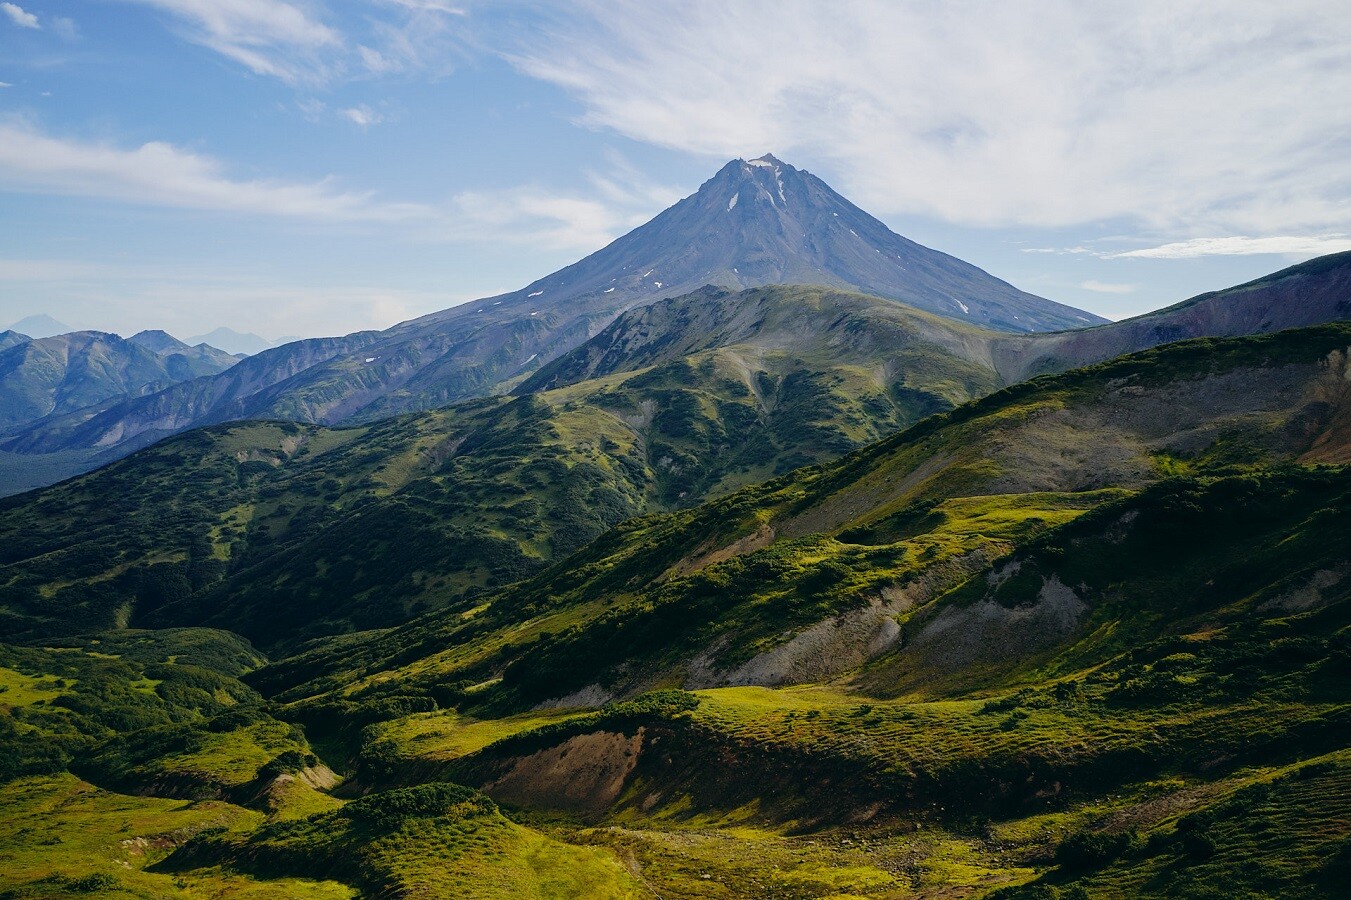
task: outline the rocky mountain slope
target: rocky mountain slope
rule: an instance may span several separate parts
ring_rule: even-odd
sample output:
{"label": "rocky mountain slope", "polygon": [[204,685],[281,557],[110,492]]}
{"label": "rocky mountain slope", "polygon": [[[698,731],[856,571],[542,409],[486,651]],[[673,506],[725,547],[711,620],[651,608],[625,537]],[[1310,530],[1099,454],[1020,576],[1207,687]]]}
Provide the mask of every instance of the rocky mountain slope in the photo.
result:
{"label": "rocky mountain slope", "polygon": [[248,368],[228,378],[190,383],[149,397],[135,397],[78,421],[58,417],[3,448],[26,454],[125,446],[127,452],[162,436],[196,426],[251,417],[329,424],[370,420],[507,391],[541,365],[586,341],[626,309],[712,285],[735,288],[774,284],[822,285],[866,292],[969,323],[1014,331],[1034,331],[1094,324],[1101,318],[1024,293],[971,265],[898,236],[810,174],[770,158],[731,161],[695,193],[593,255],[514,292],[458,306],[377,332],[320,341],[301,341],[250,356]]}

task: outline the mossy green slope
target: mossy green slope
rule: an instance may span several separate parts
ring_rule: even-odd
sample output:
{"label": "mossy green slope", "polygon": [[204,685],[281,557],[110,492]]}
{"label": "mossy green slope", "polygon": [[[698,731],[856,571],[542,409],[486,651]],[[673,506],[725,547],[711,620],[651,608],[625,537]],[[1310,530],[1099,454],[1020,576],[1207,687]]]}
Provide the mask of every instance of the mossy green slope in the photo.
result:
{"label": "mossy green slope", "polygon": [[[656,692],[594,710],[494,712],[492,687],[436,693],[415,664],[355,697],[371,711],[383,691],[386,711],[421,694],[461,708],[393,716],[362,730],[355,778],[382,788],[432,777],[475,783],[514,803],[565,813],[536,823],[561,835],[633,853],[658,895],[825,897],[840,890],[862,896],[968,896],[1036,880],[1008,896],[1207,896],[1207,880],[1225,874],[1257,896],[1329,896],[1345,869],[1347,732],[1351,717],[1346,678],[1351,599],[1351,527],[1335,513],[1351,498],[1351,471],[1295,468],[1209,479],[1170,479],[1040,532],[1013,554],[923,606],[899,611],[905,640],[829,684]],[[1058,630],[1035,618],[1053,584],[1071,584],[1081,610]],[[332,705],[307,703],[292,710],[308,722],[334,718]],[[961,639],[935,644],[933,624],[955,616]],[[600,805],[577,801],[578,785],[609,785]],[[991,622],[1037,624],[1037,630],[981,630]],[[573,635],[572,657],[614,649],[614,644],[579,648]],[[1250,812],[1263,822],[1256,832],[1234,821]],[[718,880],[722,894],[701,891],[703,876]]]}
{"label": "mossy green slope", "polygon": [[780,288],[753,292],[765,319],[750,330],[767,340],[790,326],[818,335],[813,352],[797,353],[743,340],[524,397],[488,399],[350,430],[267,422],[222,425],[173,438],[88,476],[0,503],[0,607],[9,636],[23,638],[131,625],[217,625],[239,631],[264,647],[330,634],[393,626],[429,608],[470,609],[479,595],[538,572],[633,514],[688,505],[803,464],[825,462],[922,417],[996,388],[994,374],[956,352],[977,330],[921,314],[884,300],[817,288]]}
{"label": "mossy green slope", "polygon": [[[367,895],[560,898],[582,896],[639,897],[638,884],[609,850],[563,844],[504,818],[489,799],[468,788],[444,784],[398,791],[345,803],[329,793],[339,779],[316,759],[299,727],[273,718],[271,705],[232,676],[246,647],[235,636],[199,629],[87,638],[79,648],[0,647],[0,895],[17,898],[89,895],[140,897],[346,897]],[[186,656],[217,667],[212,669],[175,661]]]}
{"label": "mossy green slope", "polygon": [[[317,646],[249,677],[312,729],[343,721],[357,781],[382,788],[448,777],[540,811],[530,822],[567,840],[609,847],[633,860],[658,896],[1203,896],[1220,877],[1258,897],[1334,896],[1346,859],[1347,630],[1351,620],[1351,529],[1340,513],[1351,501],[1351,473],[1334,462],[1346,451],[1346,325],[1258,338],[1182,344],[1002,392],[846,457],[688,511],[626,522],[566,564],[493,596],[467,615],[434,615],[364,641]],[[596,712],[575,707],[647,689],[682,687],[610,703]],[[1229,822],[1251,810],[1265,822],[1258,834]],[[1017,464],[1034,443],[1052,450],[1037,466]]]}
{"label": "mossy green slope", "polygon": [[[1177,470],[1220,475],[1296,460],[1338,459],[1347,444],[1338,419],[1349,402],[1346,373],[1351,326],[1335,325],[1238,340],[1187,342],[1001,391],[826,465],[749,488],[694,510],[629,520],[562,565],[489,597],[471,611],[431,616],[359,643],[315,647],[258,675],[270,690],[301,698],[339,673],[370,673],[402,685],[409,677],[481,680],[504,676],[504,690],[519,689],[536,701],[600,682],[630,689],[703,668],[714,679],[810,624],[867,607],[925,603],[1051,526],[1116,496],[1112,490],[1138,490]],[[322,675],[311,689],[300,685]]]}

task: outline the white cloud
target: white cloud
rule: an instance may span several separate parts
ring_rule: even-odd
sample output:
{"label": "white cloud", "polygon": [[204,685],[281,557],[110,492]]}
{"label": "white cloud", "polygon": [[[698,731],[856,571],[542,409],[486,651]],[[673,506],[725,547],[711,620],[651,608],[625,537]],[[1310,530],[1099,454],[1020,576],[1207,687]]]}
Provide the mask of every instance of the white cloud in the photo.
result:
{"label": "white cloud", "polygon": [[1080,283],[1079,287],[1086,290],[1099,293],[1116,294],[1127,294],[1135,292],[1138,286],[1131,284],[1107,283],[1095,280],[1087,280]]}
{"label": "white cloud", "polygon": [[342,79],[414,72],[435,76],[449,73],[465,51],[460,22],[467,17],[463,9],[439,0],[367,0],[354,17],[349,9],[345,23],[362,30],[363,37],[357,41],[334,23],[338,10],[300,0],[122,0],[167,12],[184,38],[215,51],[259,74],[277,77],[290,83],[316,85]]}
{"label": "white cloud", "polygon": [[1075,255],[1099,255],[1098,252],[1086,247],[1080,246],[1065,248],[1020,248],[1020,252],[1032,254]]}
{"label": "white cloud", "polygon": [[186,38],[209,48],[245,66],[257,74],[274,76],[290,82],[323,80],[331,75],[332,54],[343,48],[343,39],[337,31],[312,17],[298,5],[277,0],[125,0],[157,8],[170,14],[179,22]]}
{"label": "white cloud", "polygon": [[677,201],[683,194],[672,187],[648,181],[618,153],[607,154],[607,171],[587,173],[590,191],[559,191],[536,185],[525,185],[503,190],[463,192],[452,198],[451,214],[432,237],[442,240],[520,244],[552,250],[585,253],[597,250]]}
{"label": "white cloud", "polygon": [[11,2],[2,2],[0,7],[16,26],[32,29],[40,29],[41,27],[37,16],[26,11],[21,7]]}
{"label": "white cloud", "polygon": [[384,0],[384,2],[411,10],[436,12],[453,15],[463,16],[467,14],[466,10],[461,7],[439,0]]}
{"label": "white cloud", "polygon": [[774,0],[656,4],[585,0],[556,9],[544,25],[521,33],[508,56],[522,72],[564,87],[584,104],[583,122],[653,144],[723,158],[773,151],[789,161],[810,159],[864,206],[881,212],[931,215],[953,223],[1052,227],[1118,219],[1163,232],[1286,233],[1343,226],[1351,212],[1351,5],[1314,0],[1210,2],[1162,0],[1110,5],[1057,0],[940,4],[886,0],[844,0],[829,4],[787,4]]}
{"label": "white cloud", "polygon": [[434,218],[435,212],[424,205],[381,202],[369,193],[344,192],[326,181],[310,183],[272,180],[241,180],[229,177],[219,160],[158,141],[128,149],[106,144],[71,141],[46,135],[23,123],[0,121],[0,188],[33,193],[53,193],[95,197],[148,205],[351,222],[413,222]]}
{"label": "white cloud", "polygon": [[1214,256],[1227,256],[1275,254],[1307,258],[1351,250],[1351,235],[1327,235],[1314,237],[1290,236],[1201,238],[1165,244],[1160,246],[1113,253],[1101,254],[1106,258],[1184,259]]}
{"label": "white cloud", "polygon": [[357,55],[363,68],[372,75],[415,73],[432,77],[448,75],[467,53],[462,11],[445,4],[412,0],[384,0],[384,5],[392,8],[388,16],[368,18],[369,32],[367,41],[357,47]]}
{"label": "white cloud", "polygon": [[[430,241],[517,243],[553,250],[592,251],[645,221],[680,197],[677,190],[643,180],[621,157],[612,155],[607,173],[589,173],[591,190],[561,192],[533,184],[495,191],[465,191],[441,205],[384,202],[369,192],[342,191],[329,181],[294,182],[271,179],[244,180],[231,177],[220,160],[166,143],[154,142],[131,148],[62,139],[42,133],[24,122],[0,120],[0,191],[76,195],[144,205],[304,219],[325,223],[370,223],[402,226],[407,237]],[[379,115],[366,108],[339,111],[356,122],[379,121]]]}
{"label": "white cloud", "polygon": [[7,82],[0,82],[0,89],[12,87],[13,85]]}
{"label": "white cloud", "polygon": [[75,21],[67,17],[56,17],[51,20],[51,29],[60,37],[67,40],[73,40],[80,36]]}
{"label": "white cloud", "polygon": [[360,104],[356,106],[340,110],[339,114],[351,122],[364,129],[383,120],[383,116],[365,104]]}
{"label": "white cloud", "polygon": [[528,186],[500,191],[466,191],[453,198],[454,217],[441,236],[454,240],[503,242],[507,241],[541,246],[553,250],[572,250],[587,252],[600,248],[633,226],[630,216],[616,210],[613,204],[580,195],[553,192],[543,188]]}

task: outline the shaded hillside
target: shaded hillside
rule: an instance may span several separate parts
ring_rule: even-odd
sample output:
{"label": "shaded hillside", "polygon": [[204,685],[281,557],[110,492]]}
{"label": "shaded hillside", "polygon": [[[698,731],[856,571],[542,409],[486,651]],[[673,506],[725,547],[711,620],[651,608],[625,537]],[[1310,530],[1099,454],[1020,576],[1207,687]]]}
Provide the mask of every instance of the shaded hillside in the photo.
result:
{"label": "shaded hillside", "polygon": [[591,338],[623,311],[711,284],[732,288],[777,284],[809,284],[867,292],[970,323],[1015,331],[1035,331],[1098,323],[1100,318],[1023,292],[969,264],[899,237],[808,173],[769,158],[731,161],[694,194],[583,260],[511,293],[468,303],[376,332],[320,341],[302,341],[258,353],[238,373],[123,402],[91,418],[55,418],[0,449],[31,454],[95,447],[136,449],[160,437],[192,427],[247,418],[281,419],[328,424],[369,420],[504,392],[546,363]]}
{"label": "shaded hillside", "polygon": [[[997,334],[866,295],[807,288],[766,288],[734,292],[708,287],[688,295],[658,302],[624,314],[592,340],[545,366],[515,389],[514,393],[527,394],[661,365],[719,349],[743,353],[752,361],[768,356],[809,361],[834,359],[841,364],[875,364],[877,381],[904,384],[907,378],[918,384],[943,380],[927,370],[925,362],[916,352],[959,360],[985,384],[995,384],[990,348]],[[949,405],[972,397],[971,392],[958,390],[950,396],[929,398],[930,403]]]}

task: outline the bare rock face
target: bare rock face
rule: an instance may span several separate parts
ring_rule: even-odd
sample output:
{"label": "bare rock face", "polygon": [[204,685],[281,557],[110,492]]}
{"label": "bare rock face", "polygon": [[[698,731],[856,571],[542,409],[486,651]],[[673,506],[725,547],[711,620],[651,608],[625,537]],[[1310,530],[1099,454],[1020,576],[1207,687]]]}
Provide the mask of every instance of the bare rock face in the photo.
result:
{"label": "bare rock face", "polygon": [[924,659],[927,668],[937,671],[952,671],[978,664],[1022,657],[1054,646],[1077,627],[1090,608],[1075,590],[1053,576],[1045,581],[1034,604],[1009,608],[986,598],[966,608],[947,607],[923,627],[904,652]]}

